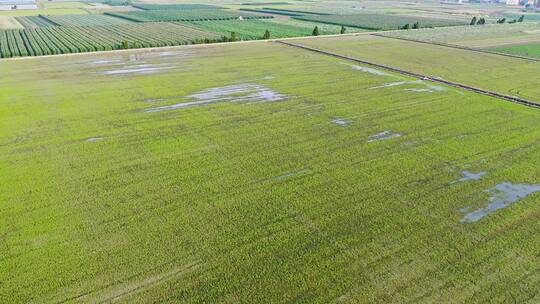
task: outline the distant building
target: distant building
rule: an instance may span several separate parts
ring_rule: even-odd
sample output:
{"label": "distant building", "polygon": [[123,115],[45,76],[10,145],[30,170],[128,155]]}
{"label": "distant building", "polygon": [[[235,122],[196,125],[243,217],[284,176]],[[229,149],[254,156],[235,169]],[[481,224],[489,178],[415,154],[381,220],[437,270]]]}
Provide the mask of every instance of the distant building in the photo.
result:
{"label": "distant building", "polygon": [[519,4],[519,0],[507,0],[506,3],[507,5],[512,6],[518,6]]}

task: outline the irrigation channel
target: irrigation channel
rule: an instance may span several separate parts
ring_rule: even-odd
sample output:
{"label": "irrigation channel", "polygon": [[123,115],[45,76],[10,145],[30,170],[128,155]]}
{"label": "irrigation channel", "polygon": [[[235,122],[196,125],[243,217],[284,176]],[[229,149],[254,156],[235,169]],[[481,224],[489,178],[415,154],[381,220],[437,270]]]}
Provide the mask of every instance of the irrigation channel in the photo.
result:
{"label": "irrigation channel", "polygon": [[344,59],[379,68],[417,78],[423,80],[430,81],[447,85],[482,94],[494,97],[508,101],[540,109],[540,103],[513,96],[503,94],[492,91],[482,89],[459,83],[432,77],[413,72],[408,71],[393,67],[375,63],[344,55],[343,55],[314,48],[300,44],[292,43],[284,41],[274,41],[291,47],[300,48],[306,50],[342,59]]}

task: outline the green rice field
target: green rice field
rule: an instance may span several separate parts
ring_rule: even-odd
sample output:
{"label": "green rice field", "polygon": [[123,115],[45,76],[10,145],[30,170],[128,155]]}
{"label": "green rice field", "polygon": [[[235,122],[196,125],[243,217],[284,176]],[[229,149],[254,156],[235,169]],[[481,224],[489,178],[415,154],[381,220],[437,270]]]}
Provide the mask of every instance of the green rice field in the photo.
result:
{"label": "green rice field", "polygon": [[540,58],[540,42],[536,42],[538,43],[519,44],[509,45],[497,47],[490,49],[490,50],[509,54]]}
{"label": "green rice field", "polygon": [[[273,42],[255,42],[0,61],[0,225],[2,233],[0,270],[0,303],[116,302],[147,303],[533,303],[539,302],[540,188],[540,110],[497,99]],[[476,71],[474,79],[503,90],[512,88],[537,99],[540,95],[534,77],[535,62],[526,67],[487,54],[443,49],[385,38],[361,37],[300,39],[296,42],[467,81],[468,67]],[[509,197],[513,203],[492,210],[489,204]],[[444,67],[433,62],[432,57],[445,58]],[[484,73],[483,63],[495,69]],[[529,83],[523,76],[533,75]]]}
{"label": "green rice field", "polygon": [[536,75],[540,75],[540,62],[491,54],[480,53],[448,47],[408,41],[369,35],[362,35],[336,38],[332,37],[308,40],[302,40],[302,44],[333,52],[358,58],[379,64],[390,66],[417,73],[460,83],[479,88],[516,96],[534,101],[540,102],[540,89]]}

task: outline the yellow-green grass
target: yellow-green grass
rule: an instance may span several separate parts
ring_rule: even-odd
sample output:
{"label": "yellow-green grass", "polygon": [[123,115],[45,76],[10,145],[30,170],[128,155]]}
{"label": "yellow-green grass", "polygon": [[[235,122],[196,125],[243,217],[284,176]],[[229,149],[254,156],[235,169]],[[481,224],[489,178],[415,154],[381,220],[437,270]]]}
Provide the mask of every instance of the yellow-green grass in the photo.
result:
{"label": "yellow-green grass", "polygon": [[458,49],[454,48],[400,40],[390,38],[368,35],[337,37],[318,39],[310,39],[298,40],[299,43],[341,54],[348,55],[376,63],[400,68],[405,70],[460,83],[505,94],[513,95],[540,102],[540,88],[537,77],[540,73],[540,62]]}
{"label": "yellow-green grass", "polygon": [[24,27],[12,16],[6,16],[0,15],[0,30],[13,29],[21,29]]}
{"label": "yellow-green grass", "polygon": [[84,14],[88,13],[87,11],[82,9],[75,8],[73,9],[46,9],[24,10],[18,10],[0,11],[0,16],[28,16],[43,15],[47,15],[60,14],[58,15],[67,14]]}
{"label": "yellow-green grass", "polygon": [[[403,89],[426,86],[426,82],[374,89],[391,81],[414,81],[396,74],[381,76],[354,69],[354,63],[274,43],[259,42],[137,52],[0,61],[0,192],[2,239],[1,246],[0,303],[68,302],[301,303],[331,303],[448,302],[452,303],[535,302],[540,290],[539,258],[540,194],[533,194],[472,224],[461,224],[460,208],[488,200],[486,190],[503,181],[518,183],[540,183],[540,110],[448,87],[432,92],[411,92]],[[247,83],[258,84],[288,96],[287,100],[259,103],[222,102],[161,112],[144,112],[149,108],[189,101],[184,96],[206,89]],[[113,74],[109,72],[145,65],[163,68],[151,74]],[[461,170],[488,172],[481,180],[450,184],[461,177]],[[400,132],[403,136],[369,143],[369,136],[385,130]],[[338,40],[320,39],[320,44],[341,45]],[[347,125],[335,124],[336,119],[347,121]],[[445,57],[447,63],[457,59]]]}

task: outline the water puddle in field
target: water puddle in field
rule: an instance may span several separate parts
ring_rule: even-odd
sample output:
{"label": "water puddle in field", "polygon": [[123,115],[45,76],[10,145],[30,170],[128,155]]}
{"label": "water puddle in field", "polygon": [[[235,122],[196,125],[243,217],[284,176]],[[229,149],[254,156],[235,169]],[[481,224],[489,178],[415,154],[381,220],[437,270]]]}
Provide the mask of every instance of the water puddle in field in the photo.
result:
{"label": "water puddle in field", "polygon": [[424,88],[406,88],[408,89],[404,89],[404,91],[415,92],[420,92],[418,93],[425,92],[433,92],[432,90]]}
{"label": "water puddle in field", "polygon": [[187,96],[185,97],[193,101],[174,104],[173,105],[150,108],[146,109],[145,112],[153,112],[183,108],[194,106],[198,106],[212,104],[218,102],[251,103],[256,103],[280,101],[287,99],[288,96],[273,90],[263,85],[252,83],[243,83],[208,89]]}
{"label": "water puddle in field", "polygon": [[338,125],[342,126],[346,126],[350,124],[350,121],[346,119],[342,118],[335,118],[337,119],[333,119],[331,122]]}
{"label": "water puddle in field", "polygon": [[115,75],[138,74],[150,74],[173,68],[167,64],[139,64],[137,65],[125,66],[119,69],[108,70],[101,73],[107,75]]}
{"label": "water puddle in field", "polygon": [[478,180],[482,177],[487,174],[487,173],[483,171],[478,173],[474,173],[469,171],[464,170],[466,171],[462,171],[462,173],[463,177],[457,180],[451,182],[450,184],[452,184],[469,181],[474,180]]}
{"label": "water puddle in field", "polygon": [[193,54],[192,52],[180,51],[161,51],[163,52],[154,53],[161,57],[169,57],[173,56],[175,57],[179,56],[183,57],[192,56]]}
{"label": "water puddle in field", "polygon": [[406,81],[396,81],[398,82],[393,82],[387,83],[377,86],[369,88],[370,89],[378,89],[382,88],[398,86],[403,85],[409,83]]}
{"label": "water puddle in field", "polygon": [[405,91],[416,92],[422,93],[420,92],[438,92],[445,91],[448,89],[444,87],[424,82],[423,80],[417,80],[415,81],[399,81],[386,83],[381,85],[369,88],[370,89],[378,89],[398,86],[407,85],[420,85],[423,87],[416,87],[402,89]]}
{"label": "water puddle in field", "polygon": [[121,60],[117,59],[99,59],[91,62],[91,64],[107,64],[123,62]]}
{"label": "water puddle in field", "polygon": [[386,140],[394,138],[401,137],[402,135],[403,134],[399,133],[389,130],[385,130],[385,131],[372,135],[368,136],[368,142],[372,142],[382,140]]}
{"label": "water puddle in field", "polygon": [[390,74],[380,70],[373,68],[366,67],[357,65],[350,65],[352,69],[363,72],[368,73],[379,76],[394,76]]}
{"label": "water puddle in field", "polygon": [[87,142],[94,142],[99,141],[105,139],[102,137],[92,137],[88,138],[84,141]]}
{"label": "water puddle in field", "polygon": [[475,210],[469,213],[471,207],[465,207],[460,209],[461,213],[465,213],[464,217],[459,221],[462,223],[471,223],[479,220],[489,214],[503,208],[507,207],[532,194],[540,191],[540,184],[514,184],[510,182],[505,182],[499,184],[494,187],[484,191],[491,195],[484,207]]}

